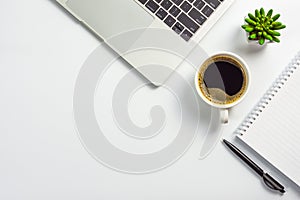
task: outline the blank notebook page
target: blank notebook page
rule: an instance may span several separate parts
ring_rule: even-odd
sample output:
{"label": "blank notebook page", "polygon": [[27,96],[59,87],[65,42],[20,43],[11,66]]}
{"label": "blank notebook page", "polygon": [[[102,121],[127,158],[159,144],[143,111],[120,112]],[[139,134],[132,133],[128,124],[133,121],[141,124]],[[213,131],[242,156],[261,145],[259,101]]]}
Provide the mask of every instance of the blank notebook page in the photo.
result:
{"label": "blank notebook page", "polygon": [[[258,116],[254,114],[250,115],[243,125],[240,127],[244,127],[243,134],[239,136],[242,140],[273,165],[298,185],[300,186],[300,75],[299,62],[293,64],[293,73],[289,73],[290,77],[280,79],[284,84],[278,89],[271,88],[268,94],[274,94],[271,99],[267,98],[271,95],[267,95],[262,101],[267,100],[269,104],[264,104],[265,107],[260,106],[256,107],[262,110],[260,111],[253,111],[254,113],[258,113]],[[250,120],[252,124],[248,123]],[[287,69],[288,71],[291,67]]]}

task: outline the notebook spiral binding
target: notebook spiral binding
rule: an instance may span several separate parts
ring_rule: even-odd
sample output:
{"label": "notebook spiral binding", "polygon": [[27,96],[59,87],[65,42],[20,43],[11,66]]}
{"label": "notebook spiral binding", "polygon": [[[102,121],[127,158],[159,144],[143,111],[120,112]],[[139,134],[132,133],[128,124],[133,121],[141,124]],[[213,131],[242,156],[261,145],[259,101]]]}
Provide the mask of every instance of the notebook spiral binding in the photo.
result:
{"label": "notebook spiral binding", "polygon": [[248,115],[239,127],[237,128],[236,133],[243,135],[260,115],[266,107],[275,96],[277,92],[281,89],[288,79],[288,78],[292,76],[296,69],[300,67],[300,52],[298,52],[298,53],[294,58],[288,65],[284,71],[281,74],[275,81],[271,87],[264,95],[259,102],[254,108]]}

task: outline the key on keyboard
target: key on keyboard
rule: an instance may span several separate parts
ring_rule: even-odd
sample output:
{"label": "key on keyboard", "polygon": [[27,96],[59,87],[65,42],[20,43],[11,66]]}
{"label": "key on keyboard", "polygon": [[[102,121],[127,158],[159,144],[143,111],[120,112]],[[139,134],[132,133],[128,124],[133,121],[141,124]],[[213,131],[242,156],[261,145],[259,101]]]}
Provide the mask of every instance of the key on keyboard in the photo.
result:
{"label": "key on keyboard", "polygon": [[154,0],[149,0],[147,4],[146,5],[146,6],[152,13],[156,12],[159,7],[160,6],[153,1]]}
{"label": "key on keyboard", "polygon": [[221,3],[217,0],[204,0],[205,2],[209,4],[212,8],[216,9],[220,4]]}
{"label": "key on keyboard", "polygon": [[185,41],[189,41],[220,5],[224,0],[138,0],[141,4],[145,6],[150,12],[154,14],[168,26],[176,33],[182,37]]}

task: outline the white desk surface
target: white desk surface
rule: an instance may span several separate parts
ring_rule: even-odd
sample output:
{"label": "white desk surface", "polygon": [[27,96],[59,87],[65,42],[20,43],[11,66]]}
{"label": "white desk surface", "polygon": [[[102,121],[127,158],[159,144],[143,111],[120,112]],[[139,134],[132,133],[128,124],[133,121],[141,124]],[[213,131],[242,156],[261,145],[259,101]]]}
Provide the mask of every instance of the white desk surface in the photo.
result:
{"label": "white desk surface", "polygon": [[[269,168],[286,187],[287,191],[283,196],[268,190],[254,173],[240,162],[220,143],[205,160],[198,159],[201,142],[203,138],[199,136],[185,155],[172,166],[156,173],[145,175],[132,175],[119,173],[103,166],[93,159],[82,146],[76,132],[73,119],[72,100],[75,80],[84,61],[100,42],[51,0],[34,0],[28,1],[13,0],[0,2],[0,96],[0,199],[10,200],[67,199],[131,199],[173,199],[257,199],[272,200],[276,199],[293,200],[300,199],[300,189],[279,173]],[[295,0],[284,2],[280,0],[265,1],[257,0],[247,1],[237,0],[230,9],[201,42],[201,46],[209,53],[223,50],[235,52],[244,58],[251,68],[252,76],[252,84],[249,94],[243,102],[230,111],[230,123],[223,130],[223,137],[233,138],[233,132],[238,125],[274,80],[300,48],[299,25],[300,11],[300,2]],[[244,16],[249,12],[262,6],[283,14],[281,20],[287,24],[287,29],[283,31],[282,42],[278,44],[269,44],[266,48],[260,49],[250,47],[245,43],[244,34],[240,28]],[[266,168],[263,162],[254,159]]]}

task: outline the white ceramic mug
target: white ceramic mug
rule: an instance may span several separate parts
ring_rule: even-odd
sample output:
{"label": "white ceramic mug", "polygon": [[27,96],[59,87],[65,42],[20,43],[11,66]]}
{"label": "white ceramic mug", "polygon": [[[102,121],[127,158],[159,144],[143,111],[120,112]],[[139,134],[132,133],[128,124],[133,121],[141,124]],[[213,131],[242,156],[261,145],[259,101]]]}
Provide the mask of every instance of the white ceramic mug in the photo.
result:
{"label": "white ceramic mug", "polygon": [[[219,52],[211,56],[206,60],[203,63],[200,67],[195,76],[195,86],[199,95],[202,99],[203,101],[212,106],[216,108],[219,108],[220,112],[220,118],[222,123],[224,124],[228,123],[229,119],[229,108],[230,108],[236,105],[242,101],[245,97],[249,90],[250,82],[251,78],[250,76],[250,72],[248,66],[244,60],[239,56],[233,53],[229,52]],[[202,68],[205,67],[205,63],[209,60],[217,56],[222,56],[229,57],[234,60],[238,62],[241,66],[239,67],[243,68],[246,78],[246,87],[242,90],[244,91],[240,97],[232,102],[233,103],[223,104],[218,104],[211,101],[203,94],[200,88],[199,81],[199,75],[201,71]]]}

